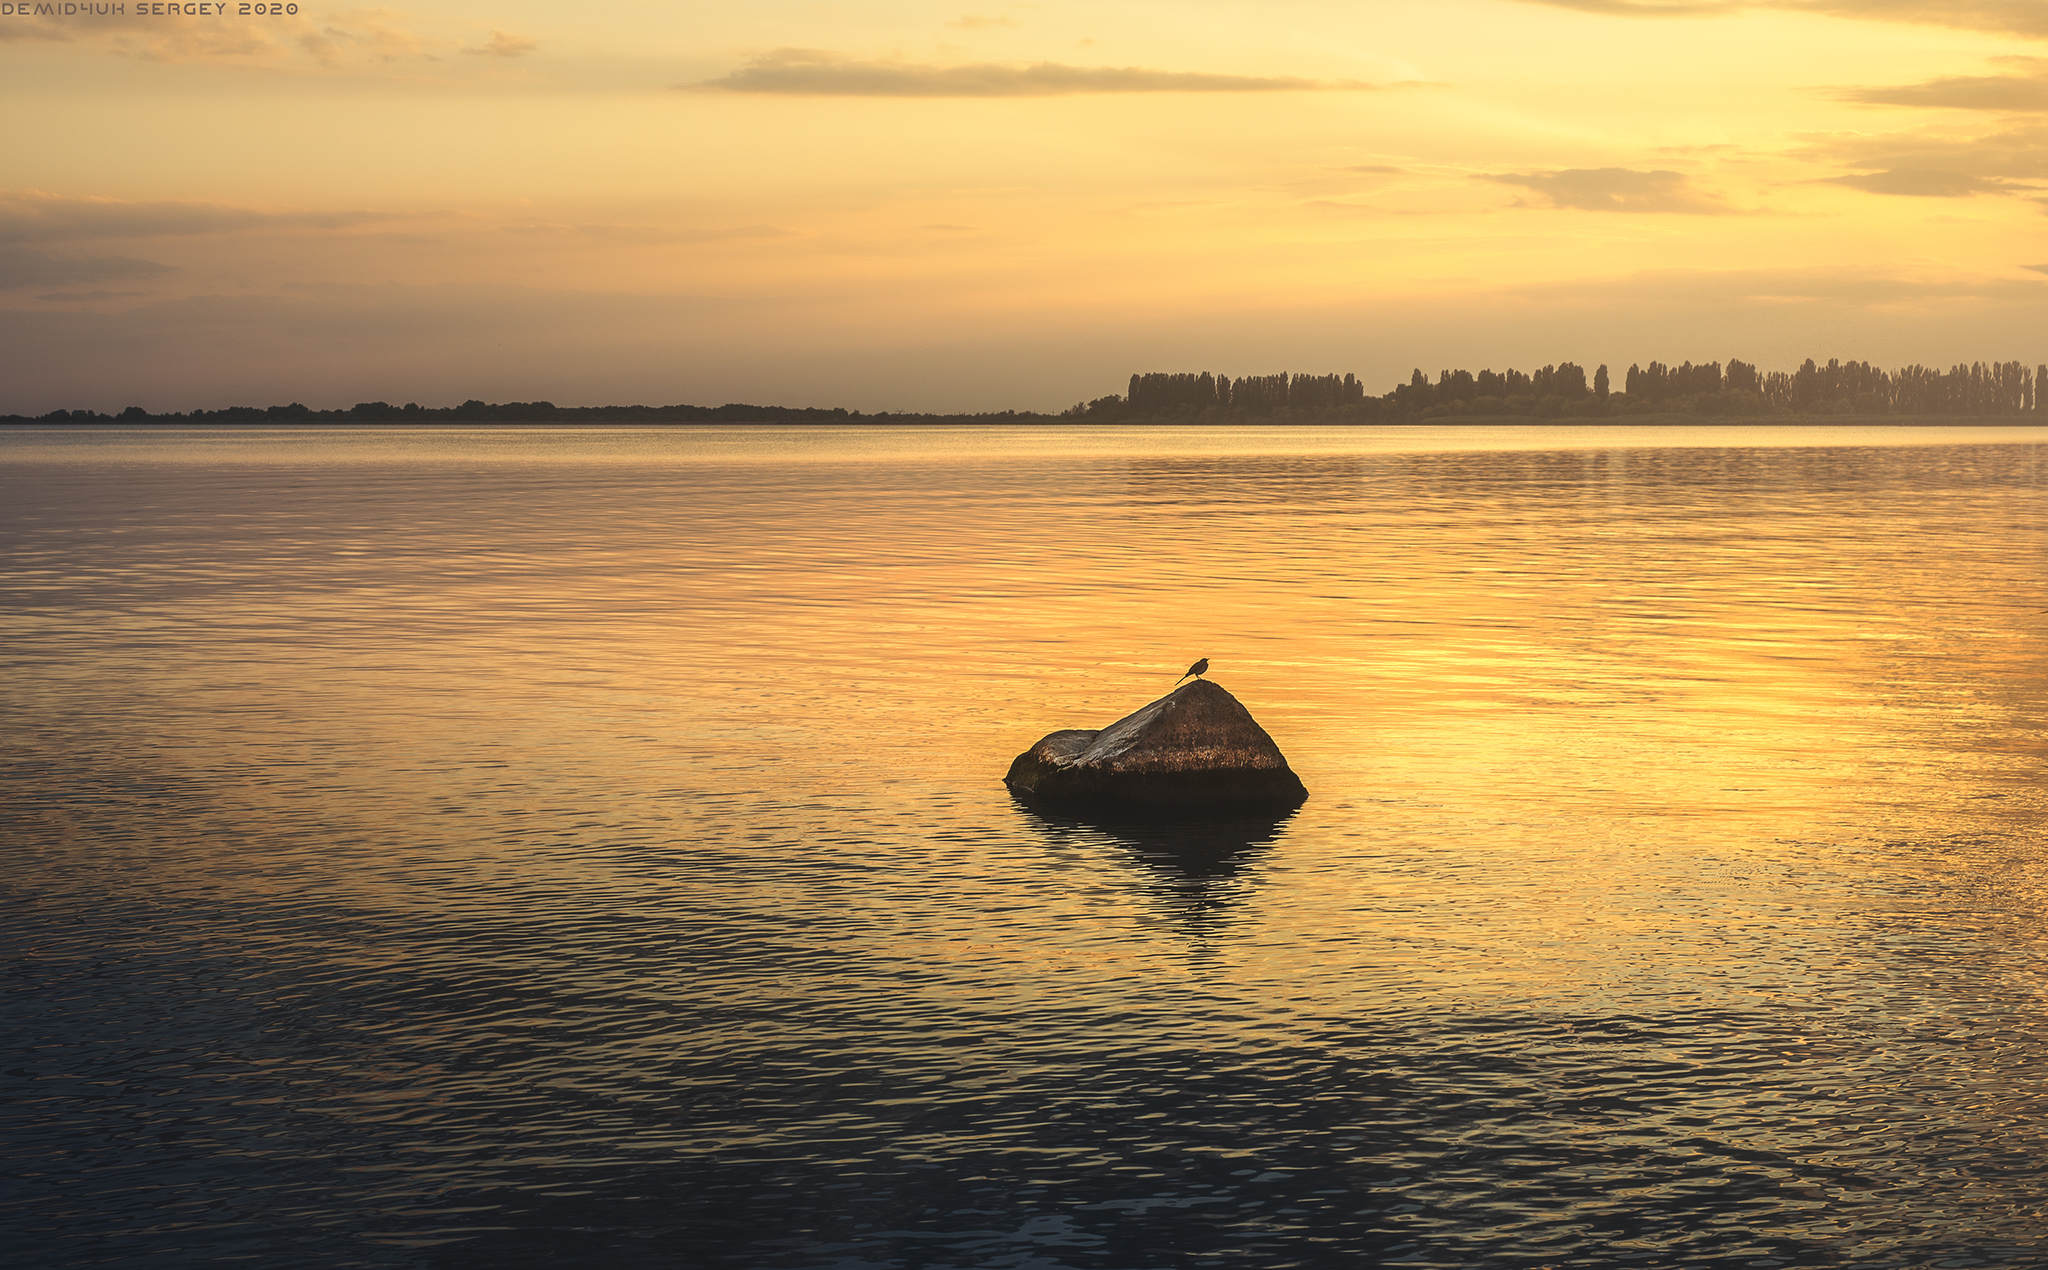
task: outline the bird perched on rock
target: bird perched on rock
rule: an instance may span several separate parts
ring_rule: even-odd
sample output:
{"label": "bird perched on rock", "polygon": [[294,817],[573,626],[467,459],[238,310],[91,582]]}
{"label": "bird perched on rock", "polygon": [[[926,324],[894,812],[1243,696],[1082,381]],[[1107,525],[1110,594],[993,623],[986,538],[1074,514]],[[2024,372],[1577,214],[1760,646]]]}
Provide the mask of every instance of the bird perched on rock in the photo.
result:
{"label": "bird perched on rock", "polygon": [[[1203,658],[1194,663],[1181,678],[1181,681],[1191,676],[1199,679],[1209,668],[1209,659]],[[1176,680],[1176,687],[1180,681],[1180,680]]]}

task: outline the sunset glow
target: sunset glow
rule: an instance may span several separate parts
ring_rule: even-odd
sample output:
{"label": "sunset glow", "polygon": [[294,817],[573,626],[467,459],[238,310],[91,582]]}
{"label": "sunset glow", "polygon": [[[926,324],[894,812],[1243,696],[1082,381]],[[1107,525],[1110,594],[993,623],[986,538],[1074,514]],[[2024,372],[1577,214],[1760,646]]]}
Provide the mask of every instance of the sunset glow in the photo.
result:
{"label": "sunset glow", "polygon": [[1048,410],[1115,390],[1133,370],[1355,372],[1378,393],[1414,368],[1741,358],[1780,370],[1809,355],[1904,363],[2039,357],[2048,305],[2048,15],[2025,0],[1643,4],[1452,0],[1428,6],[1321,2],[926,5],[428,4],[396,9],[130,3],[8,6],[0,25],[0,87],[15,123],[0,187],[0,314],[8,368],[0,411],[487,400],[838,405],[867,410]]}

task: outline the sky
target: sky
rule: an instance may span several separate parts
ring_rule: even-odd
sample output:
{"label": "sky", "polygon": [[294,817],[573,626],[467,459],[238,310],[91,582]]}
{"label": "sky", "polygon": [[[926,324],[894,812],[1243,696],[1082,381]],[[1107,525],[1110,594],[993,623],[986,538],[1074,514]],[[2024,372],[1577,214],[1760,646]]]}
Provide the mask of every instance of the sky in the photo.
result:
{"label": "sky", "polygon": [[463,0],[396,7],[0,0],[0,89],[10,126],[0,157],[0,413],[382,402],[750,403],[925,411],[1053,410],[1115,392],[1134,371],[1357,373],[1377,393],[1411,371],[1609,364],[1728,360],[1787,370],[1806,357],[1934,364],[2048,357],[2048,10],[2039,0],[1343,0],[872,3]]}

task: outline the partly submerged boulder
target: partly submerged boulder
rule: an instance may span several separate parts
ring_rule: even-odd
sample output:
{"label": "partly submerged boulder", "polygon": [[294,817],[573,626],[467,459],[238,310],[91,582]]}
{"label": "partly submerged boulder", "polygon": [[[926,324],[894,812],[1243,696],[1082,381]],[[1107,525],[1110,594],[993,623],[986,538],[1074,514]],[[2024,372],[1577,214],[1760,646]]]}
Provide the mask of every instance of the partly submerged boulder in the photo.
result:
{"label": "partly submerged boulder", "polygon": [[1293,808],[1305,800],[1308,793],[1268,733],[1232,695],[1211,681],[1196,679],[1100,731],[1068,730],[1053,732],[1014,760],[1004,782],[1020,795],[1049,803],[1157,808]]}

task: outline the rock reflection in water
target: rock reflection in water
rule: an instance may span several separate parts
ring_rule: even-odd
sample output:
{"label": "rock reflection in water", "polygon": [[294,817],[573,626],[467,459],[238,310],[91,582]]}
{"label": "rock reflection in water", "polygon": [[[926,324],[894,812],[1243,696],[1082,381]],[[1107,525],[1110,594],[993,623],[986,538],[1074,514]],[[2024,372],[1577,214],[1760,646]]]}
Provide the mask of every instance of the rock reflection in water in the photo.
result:
{"label": "rock reflection in water", "polygon": [[1239,897],[1232,884],[1247,867],[1271,849],[1300,809],[1277,813],[1155,813],[1144,815],[1106,811],[1085,815],[1046,806],[1014,793],[1010,796],[1030,828],[1051,843],[1066,847],[1109,841],[1131,865],[1143,891],[1189,921],[1215,920]]}

